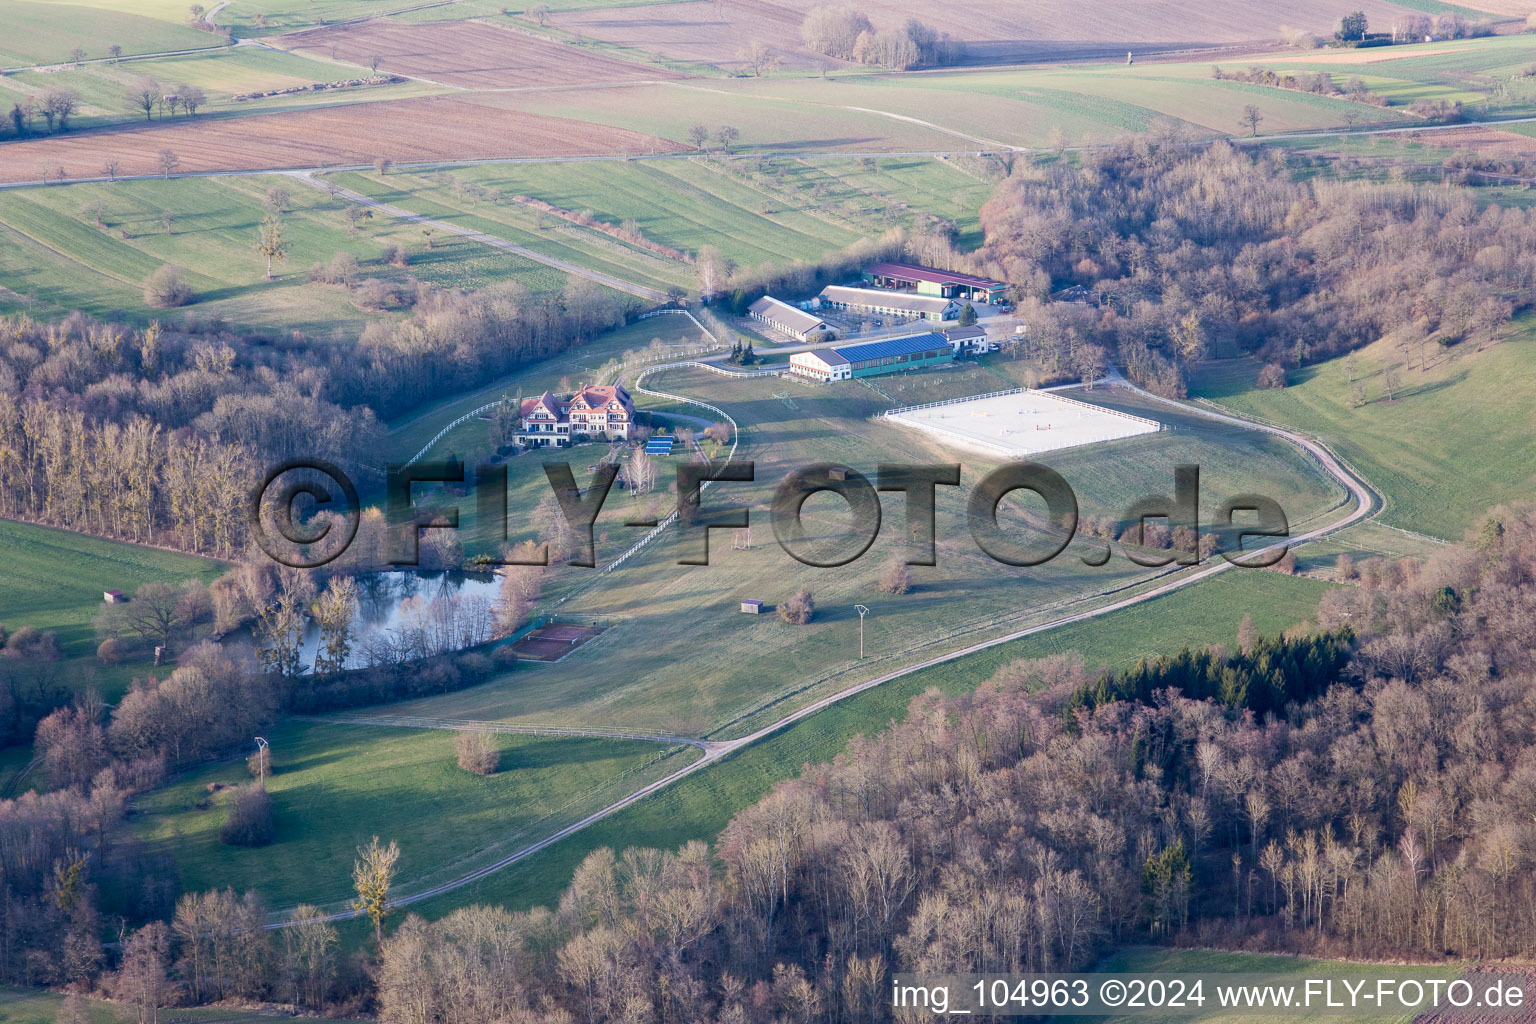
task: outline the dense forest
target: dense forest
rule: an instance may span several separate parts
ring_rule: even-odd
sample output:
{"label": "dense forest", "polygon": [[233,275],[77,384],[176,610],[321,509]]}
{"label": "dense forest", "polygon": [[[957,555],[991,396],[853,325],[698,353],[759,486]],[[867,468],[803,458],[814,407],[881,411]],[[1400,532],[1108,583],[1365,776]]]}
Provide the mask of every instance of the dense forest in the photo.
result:
{"label": "dense forest", "polygon": [[[1019,161],[980,212],[987,242],[976,254],[952,254],[943,238],[913,242],[931,262],[988,274],[1010,283],[1021,299],[1020,314],[1030,328],[1022,355],[1046,365],[1050,375],[1076,375],[1085,346],[1113,358],[1137,381],[1171,395],[1183,394],[1187,366],[1203,358],[1251,353],[1284,367],[1327,358],[1383,337],[1394,336],[1411,352],[1420,338],[1448,346],[1488,333],[1529,302],[1536,262],[1536,211],[1480,204],[1473,189],[1464,186],[1415,184],[1388,176],[1350,180],[1317,173],[1306,158],[1275,151],[1252,152],[1224,143],[1199,148],[1142,140],[1069,159]],[[1072,284],[1084,289],[1088,302],[1049,302],[1047,297]]]}
{"label": "dense forest", "polygon": [[[901,724],[854,742],[832,763],[809,768],[736,816],[714,844],[591,854],[555,908],[522,913],[472,906],[435,922],[389,914],[361,960],[341,953],[334,928],[303,907],[276,934],[261,928],[267,909],[237,893],[176,894],[169,866],[144,856],[122,825],[124,802],[170,739],[130,700],[110,716],[87,700],[53,717],[38,731],[57,790],[0,803],[0,979],[95,989],[145,1007],[233,996],[379,1013],[390,1024],[563,1021],[763,1024],[884,1019],[885,977],[894,970],[1023,971],[1085,968],[1117,943],[1159,941],[1385,958],[1501,957],[1536,954],[1536,560],[1536,507],[1494,509],[1467,541],[1423,561],[1370,561],[1320,602],[1314,624],[1272,639],[1239,629],[1239,645],[1144,661],[1121,673],[1096,672],[1073,654],[1009,663],[967,696],[919,695]],[[185,659],[172,680],[245,714],[263,715],[270,697],[237,681],[238,669],[208,649]],[[103,934],[126,936],[120,950],[102,948]]]}
{"label": "dense forest", "polygon": [[531,295],[519,285],[503,285],[471,293],[420,286],[413,291],[411,314],[395,321],[373,321],[354,342],[330,344],[310,339],[153,325],[140,329],[98,322],[77,314],[50,324],[24,316],[0,319],[0,514],[110,537],[158,544],[230,558],[247,552],[243,505],[265,469],[289,457],[319,458],[376,475],[380,420],[589,339],[625,321],[626,307],[613,294],[584,282],[558,297]]}

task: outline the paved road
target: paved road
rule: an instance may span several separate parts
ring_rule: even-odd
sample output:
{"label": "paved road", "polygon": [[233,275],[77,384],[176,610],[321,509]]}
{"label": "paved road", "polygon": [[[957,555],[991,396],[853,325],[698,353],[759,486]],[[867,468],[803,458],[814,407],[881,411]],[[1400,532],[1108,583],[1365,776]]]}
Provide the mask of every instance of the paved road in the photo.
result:
{"label": "paved road", "polygon": [[[1183,572],[1161,585],[1111,603],[1015,631],[906,666],[842,690],[789,713],[747,735],[728,740],[702,741],[704,753],[697,761],[622,798],[540,840],[461,877],[397,899],[396,905],[409,905],[444,895],[487,877],[521,861],[651,795],[841,701],[910,674],[1045,631],[1103,616],[1165,595],[1235,568],[1223,558],[1207,566]],[[1378,495],[1364,479],[1337,459],[1326,446],[1297,432],[1252,421],[1151,394],[1125,380],[1118,372],[1110,373],[1111,383],[1154,401],[1200,417],[1269,433],[1289,441],[1317,460],[1322,469],[1347,489],[1354,499],[1351,509],[1327,524],[1249,553],[1254,555],[1284,547],[1295,547],[1331,534],[1363,520],[1381,510]],[[358,916],[354,910],[328,915],[327,920],[339,920]],[[283,928],[283,922],[268,927]]]}
{"label": "paved road", "polygon": [[353,202],[403,220],[431,227],[441,232],[467,238],[523,257],[637,296],[657,303],[668,301],[668,296],[664,292],[606,274],[486,233],[422,215],[376,200],[364,194],[325,182],[317,181],[310,170],[284,172],[288,176],[316,188],[335,192]]}

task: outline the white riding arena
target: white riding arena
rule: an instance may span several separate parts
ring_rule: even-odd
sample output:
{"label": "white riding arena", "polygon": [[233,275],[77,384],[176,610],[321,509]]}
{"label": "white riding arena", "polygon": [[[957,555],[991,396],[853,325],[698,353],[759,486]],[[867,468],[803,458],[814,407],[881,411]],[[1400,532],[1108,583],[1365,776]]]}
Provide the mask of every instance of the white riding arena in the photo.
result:
{"label": "white riding arena", "polygon": [[891,410],[883,415],[889,421],[922,430],[955,445],[1014,458],[1136,436],[1161,430],[1161,424],[1154,420],[1082,402],[1050,392],[1027,389],[1015,390]]}

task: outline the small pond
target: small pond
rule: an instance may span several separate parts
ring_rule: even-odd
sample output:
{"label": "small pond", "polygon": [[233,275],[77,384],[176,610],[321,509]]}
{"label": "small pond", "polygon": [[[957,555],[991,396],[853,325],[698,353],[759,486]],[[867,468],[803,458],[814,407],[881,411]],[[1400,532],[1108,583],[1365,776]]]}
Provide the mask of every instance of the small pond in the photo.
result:
{"label": "small pond", "polygon": [[[501,577],[490,573],[402,570],[357,575],[358,596],[351,653],[345,667],[356,668],[442,654],[483,643],[491,639],[495,605]],[[320,640],[320,627],[311,619],[304,634],[301,664],[312,669]]]}

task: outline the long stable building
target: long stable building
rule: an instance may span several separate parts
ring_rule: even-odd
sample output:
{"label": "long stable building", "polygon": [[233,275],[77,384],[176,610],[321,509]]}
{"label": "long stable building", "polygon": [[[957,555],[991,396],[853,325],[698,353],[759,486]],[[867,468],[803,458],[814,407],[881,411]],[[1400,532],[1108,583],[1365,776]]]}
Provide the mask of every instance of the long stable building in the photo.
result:
{"label": "long stable building", "polygon": [[778,331],[802,341],[807,340],[812,334],[829,334],[835,337],[836,332],[824,321],[812,314],[770,296],[764,296],[750,305],[747,311],[752,318],[764,323]]}
{"label": "long stable building", "polygon": [[790,357],[790,371],[800,376],[824,382],[872,376],[952,362],[955,354],[948,340],[941,334],[930,332],[920,334],[797,353]]}
{"label": "long stable building", "polygon": [[955,299],[867,288],[840,286],[826,286],[819,297],[823,305],[833,308],[881,315],[938,321],[953,320],[959,316],[961,308]]}
{"label": "long stable building", "polygon": [[886,262],[869,266],[862,271],[864,280],[875,287],[963,301],[996,304],[1003,301],[1007,287],[1005,283],[972,275],[901,263]]}

